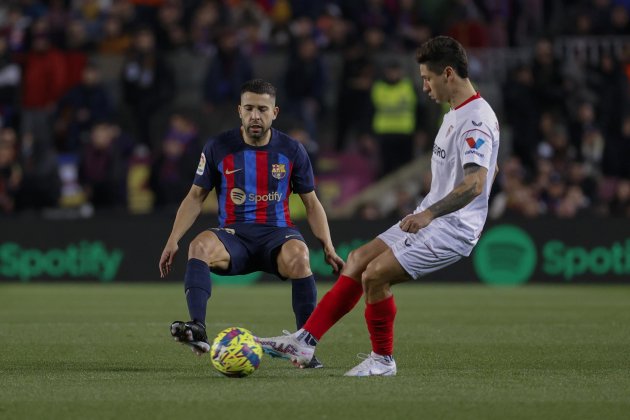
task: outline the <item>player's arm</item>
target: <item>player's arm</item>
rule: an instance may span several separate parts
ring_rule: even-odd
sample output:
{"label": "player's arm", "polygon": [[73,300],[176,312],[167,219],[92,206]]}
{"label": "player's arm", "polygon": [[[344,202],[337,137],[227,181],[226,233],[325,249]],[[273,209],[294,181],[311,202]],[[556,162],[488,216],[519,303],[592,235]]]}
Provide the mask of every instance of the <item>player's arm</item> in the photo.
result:
{"label": "player's arm", "polygon": [[172,230],[161,256],[159,266],[161,277],[165,277],[170,271],[174,257],[178,250],[178,243],[181,238],[193,224],[201,212],[203,203],[208,195],[209,191],[194,184],[180,205],[176,215]]}
{"label": "player's arm", "polygon": [[314,191],[307,193],[299,194],[305,206],[307,214],[307,220],[314,235],[322,244],[325,255],[326,262],[332,267],[335,273],[340,271],[344,264],[343,260],[337,255],[332,242],[326,214],[322,205]]}
{"label": "player's arm", "polygon": [[458,210],[464,207],[468,204],[476,197],[482,193],[487,174],[487,168],[473,163],[469,163],[464,166],[464,180],[458,185],[446,196],[423,211],[413,215],[406,216],[400,223],[400,228],[404,231],[414,233],[430,224],[435,218],[440,217]]}

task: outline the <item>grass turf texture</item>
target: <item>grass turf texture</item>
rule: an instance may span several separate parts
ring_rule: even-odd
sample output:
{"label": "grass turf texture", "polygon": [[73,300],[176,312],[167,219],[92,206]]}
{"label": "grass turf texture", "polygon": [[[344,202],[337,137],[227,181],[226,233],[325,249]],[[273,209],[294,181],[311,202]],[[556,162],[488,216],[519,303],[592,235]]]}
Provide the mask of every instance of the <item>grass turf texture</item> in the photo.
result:
{"label": "grass turf texture", "polygon": [[[355,354],[371,350],[363,318],[363,303],[327,334],[317,351],[326,368],[317,370],[298,370],[285,361],[264,357],[259,370],[246,379],[229,379],[212,370],[208,356],[196,358],[188,348],[172,341],[167,330],[172,320],[188,318],[181,285],[5,285],[0,285],[0,419],[165,419],[184,418],[369,419],[453,418],[478,419],[603,419],[626,418],[630,412],[630,287],[531,286],[511,289],[474,286],[401,285],[395,288],[397,305],[395,352],[399,373],[394,378],[344,378],[342,373],[359,362]],[[227,326],[243,326],[260,335],[278,335],[283,328],[293,330],[289,285],[282,283],[244,288],[216,287],[207,312],[209,339]],[[331,286],[320,284],[320,296]]]}

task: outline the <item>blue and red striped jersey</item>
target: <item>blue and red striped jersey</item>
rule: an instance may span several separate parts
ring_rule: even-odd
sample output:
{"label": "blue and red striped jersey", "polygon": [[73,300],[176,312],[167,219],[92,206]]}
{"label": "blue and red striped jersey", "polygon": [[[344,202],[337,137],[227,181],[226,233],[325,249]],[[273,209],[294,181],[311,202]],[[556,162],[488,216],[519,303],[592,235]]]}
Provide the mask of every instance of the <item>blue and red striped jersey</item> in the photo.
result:
{"label": "blue and red striped jersey", "polygon": [[291,193],[307,193],[314,190],[314,178],[311,163],[302,144],[282,132],[272,128],[271,139],[267,145],[256,147],[246,144],[241,135],[240,127],[223,133],[209,140],[204,147],[193,184],[208,190],[216,189],[218,201],[220,227],[236,223],[257,223],[282,227],[294,226],[290,218],[288,200]]}

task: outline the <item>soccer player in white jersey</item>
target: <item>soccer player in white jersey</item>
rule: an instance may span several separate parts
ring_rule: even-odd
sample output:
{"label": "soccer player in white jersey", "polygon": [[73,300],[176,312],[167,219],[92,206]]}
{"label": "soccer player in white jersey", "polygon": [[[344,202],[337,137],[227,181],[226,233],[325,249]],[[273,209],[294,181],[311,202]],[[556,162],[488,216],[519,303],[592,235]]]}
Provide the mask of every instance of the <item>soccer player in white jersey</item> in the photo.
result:
{"label": "soccer player in white jersey", "polygon": [[452,109],[445,115],[434,143],[431,165],[432,179],[430,191],[414,212],[365,245],[351,252],[339,279],[321,300],[303,328],[292,334],[259,339],[265,351],[270,355],[290,359],[298,366],[304,367],[311,359],[317,343],[332,326],[354,307],[364,292],[366,296],[365,316],[372,346],[372,352],[363,356],[365,360],[347,372],[345,376],[391,376],[396,374],[396,365],[393,356],[393,331],[396,308],[391,286],[412,280],[447,266],[470,254],[478,240],[487,216],[490,190],[498,169],[499,127],[496,116],[489,104],[475,90],[469,79],[466,53],[460,43],[450,37],[438,36],[424,43],[418,50],[416,59],[418,63],[424,91],[438,103],[448,103]]}

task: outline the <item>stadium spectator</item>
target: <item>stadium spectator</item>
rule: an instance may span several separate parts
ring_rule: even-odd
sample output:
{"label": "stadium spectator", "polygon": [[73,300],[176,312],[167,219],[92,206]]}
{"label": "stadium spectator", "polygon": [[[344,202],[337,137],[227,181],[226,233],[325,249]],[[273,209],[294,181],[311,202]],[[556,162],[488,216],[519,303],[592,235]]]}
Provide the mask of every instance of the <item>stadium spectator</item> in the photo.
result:
{"label": "stadium spectator", "polygon": [[617,217],[630,218],[630,180],[624,179],[618,183],[616,189],[614,197],[610,204],[610,215]]}
{"label": "stadium spectator", "polygon": [[534,78],[530,66],[524,64],[513,69],[503,86],[503,97],[505,117],[506,121],[512,128],[513,133],[512,142],[513,153],[520,158],[523,164],[529,168],[533,168],[535,158],[537,143],[536,139],[538,135],[537,127],[540,115],[538,109],[537,98],[534,87]]}
{"label": "stadium spectator", "polygon": [[19,103],[20,105],[19,94],[21,75],[21,68],[12,58],[8,48],[7,37],[0,35],[0,127],[8,126],[16,128],[20,112]]}
{"label": "stadium spectator", "polygon": [[120,142],[118,136],[119,132],[116,126],[107,122],[97,122],[92,127],[89,140],[82,148],[79,165],[79,181],[85,193],[88,202],[98,210],[105,209],[124,210],[127,201],[126,190],[127,184],[128,160],[125,155],[124,149],[125,145]]}
{"label": "stadium spectator", "polygon": [[65,29],[65,35],[63,47],[63,53],[66,63],[66,85],[64,88],[64,93],[79,84],[83,79],[83,71],[87,64],[88,54],[94,50],[94,46],[89,38],[85,24],[81,21],[76,19],[70,21]]}
{"label": "stadium spectator", "polygon": [[112,115],[112,109],[111,100],[107,91],[101,83],[101,75],[99,70],[94,64],[88,64],[83,70],[81,83],[74,87],[59,100],[56,111],[54,125],[57,149],[61,151],[78,151],[82,143],[87,142],[92,127],[95,122],[109,119]]}
{"label": "stadium spectator", "polygon": [[219,2],[204,2],[199,7],[194,14],[190,27],[190,40],[192,51],[198,53],[209,56],[216,53],[216,44],[221,26],[221,22],[224,22],[226,18],[224,10]]}
{"label": "stadium spectator", "polygon": [[120,18],[114,15],[110,15],[106,19],[103,25],[103,35],[98,43],[98,50],[101,54],[108,55],[122,55],[128,51],[131,45],[132,39],[130,35],[124,31],[123,24]]}
{"label": "stadium spectator", "polygon": [[564,112],[564,86],[561,65],[559,61],[554,54],[552,42],[546,38],[540,38],[535,45],[533,62],[531,64],[534,83],[533,85],[537,99],[537,108],[542,111],[549,111],[559,113]]}
{"label": "stadium spectator", "polygon": [[312,139],[318,139],[318,123],[324,109],[324,94],[328,76],[327,71],[315,40],[309,36],[305,36],[296,41],[295,51],[291,52],[284,78],[284,86],[287,98],[287,105],[285,109],[302,123]]}
{"label": "stadium spectator", "polygon": [[253,74],[251,59],[243,54],[240,49],[236,31],[231,28],[226,28],[221,32],[218,42],[218,49],[216,53],[211,59],[205,74],[203,84],[203,96],[205,103],[206,111],[218,130],[225,129],[233,124],[233,103],[239,99],[241,84],[252,78]]}
{"label": "stadium spectator", "polygon": [[155,195],[154,207],[159,210],[176,210],[177,206],[186,195],[194,179],[194,172],[199,156],[198,134],[196,124],[183,114],[175,113],[170,119],[170,126],[163,140],[161,149],[151,166],[150,186]]}
{"label": "stadium spectator", "polygon": [[6,18],[2,27],[0,27],[0,34],[6,38],[8,45],[8,50],[13,53],[18,53],[25,52],[28,48],[28,31],[32,21],[32,19],[25,15],[19,6],[15,5],[7,6],[6,13]]}
{"label": "stadium spectator", "polygon": [[353,39],[342,52],[343,61],[338,91],[336,119],[336,138],[335,145],[337,151],[342,151],[348,143],[349,139],[358,135],[358,131],[363,130],[369,125],[370,105],[370,92],[373,82],[373,64],[366,48],[358,39]]}
{"label": "stadium spectator", "polygon": [[158,13],[156,31],[156,44],[159,49],[166,51],[173,51],[188,46],[188,35],[183,26],[183,5],[179,2],[166,2],[159,7]]}
{"label": "stadium spectator", "polygon": [[16,198],[16,209],[21,211],[30,210],[40,210],[46,208],[57,207],[61,192],[61,181],[59,175],[56,150],[50,144],[43,141],[37,141],[33,132],[26,131],[21,133],[20,142],[20,162],[23,171],[22,184]]}
{"label": "stadium spectator", "polygon": [[16,198],[21,187],[22,179],[22,169],[18,157],[18,152],[17,137],[14,129],[9,127],[0,129],[0,215],[5,214],[12,214],[14,211]]}
{"label": "stadium spectator", "polygon": [[381,160],[381,176],[387,175],[396,169],[412,160],[414,153],[414,133],[417,127],[416,122],[417,104],[418,100],[414,85],[410,78],[406,76],[399,61],[391,61],[385,64],[383,76],[374,83],[371,89],[371,103],[374,110],[371,123],[373,132],[379,143]]}
{"label": "stadium spectator", "polygon": [[52,124],[51,118],[57,103],[64,93],[67,86],[67,64],[62,52],[51,46],[45,23],[40,21],[32,43],[32,49],[24,54],[22,59],[23,69],[23,85],[21,125],[22,133],[32,133],[35,137],[35,141],[50,145],[52,140],[51,132]]}
{"label": "stadium spectator", "polygon": [[148,27],[140,27],[135,34],[132,48],[128,53],[122,69],[121,80],[123,97],[126,104],[130,107],[134,130],[134,136],[145,148],[152,149],[153,145],[152,133],[153,119],[160,111],[169,106],[171,100],[175,99],[176,91],[174,80],[174,73],[164,58],[156,48],[153,32]]}
{"label": "stadium spectator", "polygon": [[612,133],[605,141],[602,168],[604,174],[609,176],[630,179],[630,167],[627,156],[630,156],[630,113],[623,117],[619,128]]}

